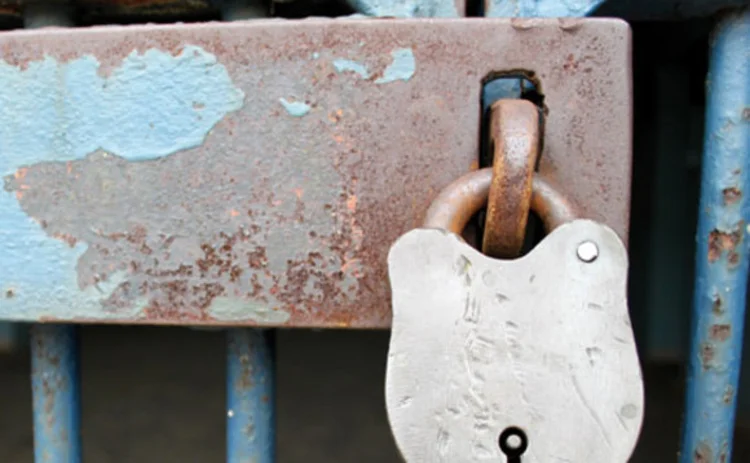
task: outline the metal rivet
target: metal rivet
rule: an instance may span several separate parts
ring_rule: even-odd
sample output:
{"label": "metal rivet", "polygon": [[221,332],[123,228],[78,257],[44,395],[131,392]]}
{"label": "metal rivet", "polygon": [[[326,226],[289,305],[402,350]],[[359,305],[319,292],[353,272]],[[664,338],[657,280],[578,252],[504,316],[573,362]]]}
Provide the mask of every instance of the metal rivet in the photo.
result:
{"label": "metal rivet", "polygon": [[590,263],[596,260],[599,254],[599,250],[597,246],[594,242],[590,241],[586,241],[578,245],[577,251],[577,255],[580,260],[587,263]]}

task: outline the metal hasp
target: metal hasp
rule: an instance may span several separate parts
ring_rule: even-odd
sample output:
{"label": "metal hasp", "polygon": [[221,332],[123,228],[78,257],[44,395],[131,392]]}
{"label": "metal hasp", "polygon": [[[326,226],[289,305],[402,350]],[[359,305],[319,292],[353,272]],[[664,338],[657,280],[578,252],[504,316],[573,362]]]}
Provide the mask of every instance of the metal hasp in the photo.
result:
{"label": "metal hasp", "polygon": [[81,459],[80,410],[80,389],[76,327],[38,324],[31,327],[31,344],[32,366],[31,378],[33,398],[34,452],[36,463],[79,463]]}
{"label": "metal hasp", "polygon": [[482,82],[504,72],[526,70],[545,97],[544,146],[538,171],[565,191],[584,217],[605,223],[626,241],[630,192],[632,117],[629,25],[618,19],[561,19],[311,20],[115,27],[0,33],[0,80],[0,171],[5,177],[0,199],[0,264],[15,271],[0,274],[0,320],[236,326],[240,325],[387,328],[391,319],[386,270],[386,252],[396,237],[420,224],[433,196],[457,177],[476,167],[479,145]]}
{"label": "metal hasp", "polygon": [[227,463],[274,463],[276,458],[275,443],[274,356],[273,333],[265,330],[237,328],[227,331],[228,356],[227,367]]}
{"label": "metal hasp", "polygon": [[680,460],[684,462],[730,462],[743,337],[748,271],[748,227],[750,223],[750,202],[747,197],[750,186],[748,169],[750,165],[750,54],[750,10],[744,9],[727,14],[719,23],[711,40],[710,66],[707,81],[707,106],[698,230],[692,340],[687,386],[686,410]]}

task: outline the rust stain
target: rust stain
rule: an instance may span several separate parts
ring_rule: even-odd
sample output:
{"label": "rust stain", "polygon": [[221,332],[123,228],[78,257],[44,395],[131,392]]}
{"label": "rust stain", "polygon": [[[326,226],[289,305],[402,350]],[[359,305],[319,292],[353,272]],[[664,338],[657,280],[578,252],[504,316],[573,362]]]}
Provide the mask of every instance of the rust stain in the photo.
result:
{"label": "rust stain", "polygon": [[355,213],[357,208],[357,196],[355,195],[351,195],[347,198],[346,205],[347,208],[350,212]]}
{"label": "rust stain", "polygon": [[703,442],[698,445],[694,452],[693,461],[695,463],[713,463],[713,453],[710,447],[705,442]]}
{"label": "rust stain", "polygon": [[714,340],[721,341],[721,342],[725,341],[730,337],[731,333],[731,325],[727,324],[715,324],[710,327],[710,338]]}
{"label": "rust stain", "polygon": [[335,123],[336,123],[340,122],[343,116],[343,111],[342,109],[338,109],[334,111],[333,111],[328,114],[328,118],[330,122]]}
{"label": "rust stain", "polygon": [[723,302],[720,295],[716,294],[713,296],[712,305],[712,312],[717,315],[720,315],[724,313],[723,304]]}
{"label": "rust stain", "polygon": [[64,233],[53,233],[52,235],[53,237],[62,241],[66,243],[71,248],[75,247],[78,241],[74,236]]}
{"label": "rust stain", "polygon": [[8,289],[5,294],[6,298],[13,298],[15,295],[15,293],[13,289]]}
{"label": "rust stain", "polygon": [[[729,253],[730,265],[733,259],[736,264],[739,258],[735,250],[738,245],[742,242],[743,236],[744,222],[739,222],[730,233],[717,229],[710,232],[708,242],[709,249],[708,252],[708,261],[712,263],[717,261],[725,252]],[[737,256],[732,257],[732,252]]]}
{"label": "rust stain", "polygon": [[[112,155],[108,159],[38,164],[10,183],[22,209],[56,239],[74,238],[88,247],[77,264],[79,288],[85,289],[120,276],[123,280],[101,309],[108,320],[124,322],[220,324],[205,309],[218,294],[264,304],[291,312],[290,326],[388,327],[390,317],[385,259],[389,246],[400,234],[420,224],[435,193],[466,171],[477,167],[478,97],[465,85],[501,67],[536,69],[544,83],[545,101],[557,115],[544,129],[549,143],[538,170],[557,184],[566,185],[571,202],[582,205],[584,215],[602,220],[627,240],[630,153],[629,34],[625,26],[587,24],[574,34],[560,36],[557,21],[533,20],[533,32],[491,18],[481,22],[444,21],[419,26],[397,20],[365,26],[345,22],[329,25],[331,33],[318,35],[320,25],[309,21],[270,26],[259,23],[228,27],[222,24],[116,27],[86,31],[88,39],[81,43],[75,30],[31,36],[9,32],[0,37],[0,51],[8,63],[22,67],[48,56],[62,62],[85,55],[101,61],[100,73],[106,75],[132,53],[152,49],[179,54],[188,43],[212,52],[237,82],[250,83],[245,109],[217,124],[202,146],[161,159],[159,163],[128,163]],[[311,50],[326,50],[327,55],[366,60],[373,70],[386,65],[395,41],[420,45],[414,49],[421,71],[409,81],[389,89],[389,98],[382,98],[383,88],[341,80],[322,59],[304,68]],[[289,121],[276,113],[262,113],[268,95],[254,91],[280,79],[311,81],[310,96],[324,108],[335,108],[320,120],[295,120],[303,134],[286,138],[276,135]],[[296,254],[272,237],[302,235],[305,245]],[[91,1],[102,6],[170,3],[165,0]],[[123,311],[135,302],[146,304],[145,314],[135,317]],[[489,33],[508,45],[503,51],[481,39]],[[588,55],[598,57],[591,73],[583,73]],[[624,127],[604,141],[600,134],[608,127]],[[359,42],[367,43],[368,56],[355,54]],[[81,315],[81,320],[97,321],[97,313]],[[99,189],[99,179],[111,182],[108,190]],[[305,189],[304,199],[292,193],[291,188]],[[34,193],[23,194],[21,184],[32,186]],[[560,62],[575,52],[566,70]],[[234,218],[227,204],[243,212]],[[80,217],[74,225],[65,217]],[[255,324],[251,319],[232,324]]]}
{"label": "rust stain", "polygon": [[512,258],[517,257],[523,245],[526,232],[526,227],[531,206],[532,188],[532,180],[540,153],[539,146],[540,134],[539,111],[535,104],[525,100],[506,99],[498,101],[492,105],[490,119],[490,137],[493,154],[493,175],[487,201],[485,226],[482,247],[483,252],[491,257],[504,258]]}
{"label": "rust stain", "polygon": [[732,386],[728,385],[726,388],[722,398],[723,403],[728,405],[731,404],[734,396],[734,390]]}
{"label": "rust stain", "polygon": [[740,189],[736,187],[729,187],[722,190],[724,205],[730,205],[734,204],[739,201],[742,197],[742,193]]}
{"label": "rust stain", "polygon": [[728,254],[727,259],[729,266],[729,268],[735,268],[739,264],[740,258],[740,254],[735,251],[730,251]]}

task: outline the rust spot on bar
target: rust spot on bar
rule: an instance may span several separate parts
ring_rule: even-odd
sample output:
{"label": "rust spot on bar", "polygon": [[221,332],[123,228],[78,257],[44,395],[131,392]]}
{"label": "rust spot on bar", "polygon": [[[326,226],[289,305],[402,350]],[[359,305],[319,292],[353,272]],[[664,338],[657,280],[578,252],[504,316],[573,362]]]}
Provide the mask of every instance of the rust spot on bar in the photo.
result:
{"label": "rust spot on bar", "polygon": [[[743,222],[741,222],[730,232],[715,229],[710,232],[708,242],[708,261],[713,263],[720,259],[724,252],[730,252],[730,265],[732,260],[731,253],[736,253],[735,249],[741,242],[743,238]],[[739,255],[734,258],[735,264],[739,259]]]}
{"label": "rust spot on bar", "polygon": [[696,463],[713,463],[713,453],[710,447],[704,442],[699,444],[694,453],[693,462]]}
{"label": "rust spot on bar", "polygon": [[6,292],[6,298],[13,298],[15,295],[14,290],[12,289],[8,289]]}
{"label": "rust spot on bar", "polygon": [[750,119],[750,107],[745,107],[742,112],[742,117],[745,121],[749,121]]}
{"label": "rust spot on bar", "polygon": [[723,304],[723,302],[720,295],[716,294],[713,297],[712,308],[712,312],[717,315],[720,315],[724,313]]}
{"label": "rust spot on bar", "polygon": [[729,205],[733,204],[739,201],[742,197],[742,192],[739,188],[735,187],[729,187],[722,190],[724,204]]}
{"label": "rust spot on bar", "polygon": [[731,333],[731,325],[727,324],[713,324],[710,329],[710,335],[711,339],[719,341],[726,341],[730,337]]}
{"label": "rust spot on bar", "polygon": [[726,388],[722,398],[723,403],[728,405],[732,402],[734,395],[734,390],[732,386],[728,385]]}

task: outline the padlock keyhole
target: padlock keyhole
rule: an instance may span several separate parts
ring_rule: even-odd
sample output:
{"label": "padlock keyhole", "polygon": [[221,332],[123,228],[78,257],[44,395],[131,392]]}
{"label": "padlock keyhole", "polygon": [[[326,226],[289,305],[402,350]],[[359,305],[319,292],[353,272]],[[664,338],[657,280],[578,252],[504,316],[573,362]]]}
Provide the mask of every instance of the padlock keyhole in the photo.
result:
{"label": "padlock keyhole", "polygon": [[506,457],[508,463],[521,463],[521,456],[524,454],[528,447],[528,439],[526,433],[521,429],[517,427],[508,427],[501,433],[498,441],[501,450]]}

